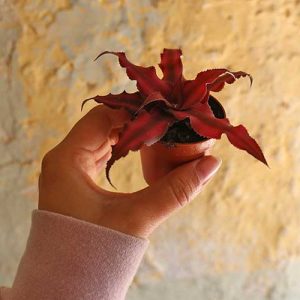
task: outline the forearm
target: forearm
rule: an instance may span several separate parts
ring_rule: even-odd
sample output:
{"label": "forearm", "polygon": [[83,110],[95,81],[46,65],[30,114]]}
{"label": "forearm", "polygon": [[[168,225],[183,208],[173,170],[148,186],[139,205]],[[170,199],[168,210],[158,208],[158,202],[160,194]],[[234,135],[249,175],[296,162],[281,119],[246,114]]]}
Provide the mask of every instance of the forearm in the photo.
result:
{"label": "forearm", "polygon": [[98,299],[117,300],[124,299],[128,288],[135,274],[148,245],[148,240],[135,237],[104,227],[85,222],[58,214],[35,210],[32,215],[32,225],[25,252],[21,260],[12,288],[2,290],[2,300],[46,299]]}

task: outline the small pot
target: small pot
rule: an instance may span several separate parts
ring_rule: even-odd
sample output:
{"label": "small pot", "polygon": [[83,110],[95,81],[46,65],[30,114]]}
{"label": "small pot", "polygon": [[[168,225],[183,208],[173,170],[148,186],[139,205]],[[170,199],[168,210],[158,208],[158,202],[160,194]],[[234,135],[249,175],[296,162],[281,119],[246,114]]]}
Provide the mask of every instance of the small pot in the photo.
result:
{"label": "small pot", "polygon": [[208,151],[214,144],[216,140],[214,139],[209,139],[204,141],[196,143],[182,144],[178,143],[171,147],[159,142],[149,147],[145,145],[140,149],[141,160],[144,178],[146,182],[150,185],[154,183],[154,182],[167,174],[175,168],[187,162],[192,161],[201,157],[205,155]]}
{"label": "small pot", "polygon": [[[192,161],[201,157],[208,153],[217,140],[214,139],[207,139],[199,142],[189,143],[175,143],[171,146],[161,142],[158,142],[150,146],[144,145],[140,150],[141,161],[144,179],[150,185],[167,174],[175,168],[185,163]],[[210,99],[209,104],[213,111],[214,115],[218,118],[225,118],[225,112],[223,107],[216,99],[211,96]]]}

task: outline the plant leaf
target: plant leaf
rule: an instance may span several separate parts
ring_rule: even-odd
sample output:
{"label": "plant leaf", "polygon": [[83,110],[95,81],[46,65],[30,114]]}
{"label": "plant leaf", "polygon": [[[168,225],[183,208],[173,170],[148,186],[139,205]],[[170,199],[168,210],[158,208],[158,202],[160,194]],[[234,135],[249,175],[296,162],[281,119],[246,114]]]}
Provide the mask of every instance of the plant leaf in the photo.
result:
{"label": "plant leaf", "polygon": [[184,83],[183,94],[184,92],[184,101],[182,104],[182,108],[189,108],[194,104],[201,101],[205,96],[207,92],[207,87],[205,86],[209,83],[211,83],[215,80],[222,74],[226,73],[226,69],[213,69],[209,70],[203,71],[199,73],[198,74],[194,80],[189,80]]}
{"label": "plant leaf", "polygon": [[163,80],[165,80],[171,83],[175,84],[178,80],[182,81],[182,75],[183,67],[181,59],[182,52],[181,49],[164,49],[162,54],[161,52],[161,62],[159,66],[163,73]]}
{"label": "plant leaf", "polygon": [[232,127],[231,130],[226,133],[228,140],[236,147],[242,150],[244,150],[268,166],[268,164],[260,147],[255,140],[249,134],[246,128],[242,125],[237,125],[239,126]]}
{"label": "plant leaf", "polygon": [[171,87],[169,83],[161,79],[157,76],[156,71],[154,66],[146,67],[138,66],[133,64],[129,62],[124,52],[117,52],[105,51],[98,55],[95,60],[103,55],[107,54],[111,54],[115,55],[119,58],[119,62],[122,67],[126,69],[126,72],[129,78],[137,81],[137,87],[140,92],[146,96],[150,94],[155,91],[159,91],[162,95],[167,96],[171,90]]}
{"label": "plant leaf", "polygon": [[182,120],[187,118],[191,120],[190,121],[192,127],[199,135],[204,136],[209,138],[213,138],[220,139],[222,134],[225,130],[228,123],[228,119],[217,119],[221,121],[216,122],[212,112],[208,104],[198,104],[196,109],[191,109],[183,111],[177,111],[173,110],[172,113],[177,119]]}
{"label": "plant leaf", "polygon": [[195,80],[189,80],[184,83],[184,101],[182,105],[182,109],[190,108],[198,102],[207,102],[209,95],[209,91],[217,92],[223,89],[225,83],[232,84],[237,78],[248,76],[252,84],[252,79],[251,75],[241,71],[237,72],[231,72],[226,69],[212,69],[201,72],[196,76]]}
{"label": "plant leaf", "polygon": [[213,113],[208,107],[207,103],[203,103],[203,107],[197,106],[197,110],[191,109],[184,111],[172,111],[173,115],[177,118],[181,120],[186,118],[190,119],[191,126],[199,135],[204,136],[210,138],[220,139],[222,134],[225,133],[229,141],[236,147],[247,152],[265,164],[268,165],[266,160],[261,149],[257,143],[248,133],[246,129],[243,125],[232,126],[227,118],[219,119],[214,117]]}
{"label": "plant leaf", "polygon": [[251,75],[247,73],[240,71],[238,72],[227,72],[219,76],[214,82],[207,85],[207,87],[208,91],[217,92],[221,91],[226,83],[231,84],[237,79],[241,78],[239,77],[244,77],[248,76],[250,80],[250,86],[252,85],[253,79]]}
{"label": "plant leaf", "polygon": [[140,94],[139,92],[132,93],[128,93],[125,91],[120,94],[116,94],[116,95],[110,93],[110,94],[104,96],[100,96],[98,95],[87,99],[82,102],[81,110],[82,110],[85,103],[91,100],[93,100],[99,103],[105,104],[111,108],[116,109],[124,108],[132,114],[134,114],[142,104],[143,103],[143,99]]}
{"label": "plant leaf", "polygon": [[169,102],[173,104],[175,108],[180,108],[182,103],[183,103],[184,99],[183,90],[183,83],[184,83],[182,79],[180,77],[175,84],[172,91],[168,98]]}
{"label": "plant leaf", "polygon": [[152,104],[156,103],[163,107],[167,107],[172,108],[171,102],[170,104],[169,101],[162,96],[160,92],[154,92],[150,94],[139,108],[137,111],[138,112],[141,110],[150,106],[150,104]]}
{"label": "plant leaf", "polygon": [[155,107],[148,112],[143,110],[139,113],[135,119],[130,121],[124,126],[120,135],[118,143],[112,147],[112,155],[110,159],[107,164],[106,171],[106,176],[111,185],[113,186],[109,176],[109,172],[111,168],[115,161],[127,155],[129,151],[138,151],[144,143],[149,146],[160,140],[163,135],[165,134],[169,127],[176,119],[170,114],[165,113],[164,111],[157,107]]}

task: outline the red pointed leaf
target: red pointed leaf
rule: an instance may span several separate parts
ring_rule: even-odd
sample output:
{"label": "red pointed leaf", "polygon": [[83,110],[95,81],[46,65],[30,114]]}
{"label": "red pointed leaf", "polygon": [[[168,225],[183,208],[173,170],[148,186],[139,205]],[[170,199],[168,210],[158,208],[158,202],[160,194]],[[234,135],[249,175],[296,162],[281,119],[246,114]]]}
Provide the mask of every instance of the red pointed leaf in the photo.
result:
{"label": "red pointed leaf", "polygon": [[182,111],[177,111],[173,110],[172,113],[177,119],[182,120],[189,117],[192,128],[200,135],[210,138],[220,139],[222,134],[227,127],[228,121],[227,119],[217,119],[214,117],[212,112],[207,103],[201,104],[197,106],[197,110],[193,109]]}
{"label": "red pointed leaf", "polygon": [[171,89],[170,85],[167,81],[162,80],[157,76],[155,68],[153,66],[147,67],[138,66],[133,64],[129,62],[124,52],[115,52],[105,51],[97,56],[96,60],[103,55],[107,54],[111,54],[115,55],[119,58],[119,62],[122,67],[126,69],[126,72],[129,78],[137,81],[137,87],[140,92],[146,96],[150,94],[155,91],[159,91],[162,95],[167,96]]}
{"label": "red pointed leaf", "polygon": [[159,66],[163,73],[163,80],[169,81],[170,82],[174,84],[175,83],[179,80],[181,81],[182,77],[183,66],[182,63],[181,59],[182,51],[179,49],[164,49],[162,54],[161,55],[161,62]]}
{"label": "red pointed leaf", "polygon": [[184,82],[180,77],[175,84],[172,91],[168,98],[169,102],[173,104],[174,107],[179,108],[180,108],[182,103],[183,103],[183,88]]}
{"label": "red pointed leaf", "polygon": [[101,103],[106,105],[110,107],[110,108],[117,109],[123,108],[130,112],[131,114],[135,113],[142,104],[143,100],[139,92],[131,93],[127,93],[125,90],[123,93],[114,95],[110,93],[110,94],[104,96],[100,96],[98,95],[87,99],[82,102],[81,110],[82,110],[85,103],[91,100],[93,100],[97,102],[97,103]]}
{"label": "red pointed leaf", "polygon": [[246,129],[243,125],[237,125],[239,126],[232,127],[226,134],[228,139],[234,146],[238,148],[246,151],[253,156],[268,166],[268,164],[260,147],[257,143],[249,134]]}
{"label": "red pointed leaf", "polygon": [[220,75],[224,74],[227,70],[225,69],[212,69],[210,70],[203,71],[199,73],[198,74],[194,80],[190,80],[185,82],[184,87],[183,94],[184,92],[184,101],[182,106],[183,108],[187,108],[191,107],[194,103],[200,102],[206,94],[207,93],[207,89],[206,84],[211,83],[217,79]]}
{"label": "red pointed leaf", "polygon": [[230,84],[241,77],[248,76],[252,84],[252,79],[251,75],[241,71],[237,72],[231,72],[226,69],[214,69],[201,72],[197,75],[196,79],[191,81],[187,81],[184,86],[184,102],[182,106],[183,109],[192,107],[195,104],[199,102],[205,102],[208,100],[209,92],[217,92],[221,91],[226,83]]}
{"label": "red pointed leaf", "polygon": [[159,140],[166,132],[168,128],[175,120],[171,115],[165,113],[158,108],[154,108],[149,112],[144,110],[133,120],[127,123],[124,127],[120,135],[118,143],[112,147],[112,155],[110,159],[107,164],[106,171],[106,176],[110,183],[112,184],[109,177],[109,173],[110,169],[115,161],[127,155],[130,150],[135,151],[140,149],[143,144],[149,145],[153,144]]}
{"label": "red pointed leaf", "polygon": [[137,112],[138,112],[143,109],[150,105],[150,104],[159,103],[166,107],[170,107],[171,109],[172,105],[168,102],[168,100],[163,97],[160,92],[154,92],[150,94],[139,108]]}
{"label": "red pointed leaf", "polygon": [[221,91],[226,83],[231,84],[237,79],[241,78],[239,77],[244,77],[248,76],[250,80],[250,85],[252,85],[253,79],[251,75],[247,73],[240,71],[238,72],[227,72],[218,77],[214,82],[207,85],[207,87],[208,91],[217,92]]}
{"label": "red pointed leaf", "polygon": [[172,111],[173,115],[177,118],[181,120],[189,117],[192,128],[200,135],[210,138],[220,139],[222,134],[225,133],[232,144],[236,147],[247,152],[262,162],[267,165],[267,163],[261,149],[257,143],[248,133],[245,127],[241,125],[236,126],[232,126],[227,118],[221,119],[215,118],[211,111],[208,110],[208,106],[205,102],[201,109],[199,104],[196,109],[198,110],[192,109],[184,111]]}

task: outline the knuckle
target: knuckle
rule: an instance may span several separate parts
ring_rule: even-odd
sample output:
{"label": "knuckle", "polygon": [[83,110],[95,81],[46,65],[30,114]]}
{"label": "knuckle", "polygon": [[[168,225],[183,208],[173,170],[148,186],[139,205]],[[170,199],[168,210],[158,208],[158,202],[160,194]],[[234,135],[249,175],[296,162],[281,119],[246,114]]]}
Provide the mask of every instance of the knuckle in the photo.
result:
{"label": "knuckle", "polygon": [[42,160],[41,167],[42,174],[43,173],[47,173],[52,167],[55,161],[54,157],[53,150],[51,150],[45,154]]}
{"label": "knuckle", "polygon": [[190,202],[190,196],[192,189],[191,185],[182,178],[180,177],[177,178],[172,180],[172,181],[169,185],[171,193],[173,196],[173,197],[177,204],[179,204],[180,207],[184,207],[186,204]]}
{"label": "knuckle", "polygon": [[57,178],[57,171],[58,169],[56,165],[57,165],[56,156],[53,150],[51,150],[45,154],[42,160],[41,165],[41,171],[39,175],[39,179],[38,186],[39,184],[39,189],[41,189],[43,185],[48,183],[51,182],[53,183]]}
{"label": "knuckle", "polygon": [[196,191],[200,191],[201,189],[201,178],[195,170],[194,172],[188,176],[182,177],[184,176],[177,177],[174,181],[174,177],[173,179],[170,183],[170,188],[174,198],[177,203],[182,207],[189,203],[192,199],[194,196]]}
{"label": "knuckle", "polygon": [[65,158],[64,157],[58,148],[54,148],[45,154],[42,160],[41,165],[41,172],[40,176],[47,177],[55,178],[63,169],[65,162],[64,163]]}

